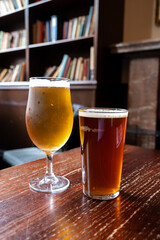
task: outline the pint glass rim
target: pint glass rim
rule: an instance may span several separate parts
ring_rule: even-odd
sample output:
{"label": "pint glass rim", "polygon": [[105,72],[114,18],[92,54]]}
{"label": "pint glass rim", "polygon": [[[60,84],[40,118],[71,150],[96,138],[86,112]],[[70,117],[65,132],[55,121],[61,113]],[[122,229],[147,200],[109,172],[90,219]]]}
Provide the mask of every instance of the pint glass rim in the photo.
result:
{"label": "pint glass rim", "polygon": [[119,108],[109,108],[93,107],[83,107],[85,108],[80,108],[79,111],[79,116],[85,117],[102,118],[100,117],[105,118],[110,118],[115,117],[113,118],[122,117],[128,117],[128,111],[127,109]]}

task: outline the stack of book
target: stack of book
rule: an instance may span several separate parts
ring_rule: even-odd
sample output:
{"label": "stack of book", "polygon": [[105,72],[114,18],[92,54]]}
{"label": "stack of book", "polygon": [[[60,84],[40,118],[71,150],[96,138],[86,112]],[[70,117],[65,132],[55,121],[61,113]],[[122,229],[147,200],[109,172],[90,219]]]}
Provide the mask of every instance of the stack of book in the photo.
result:
{"label": "stack of book", "polygon": [[0,31],[0,50],[4,50],[10,48],[21,47],[26,45],[26,30],[22,30],[18,31],[10,32],[6,32]]}
{"label": "stack of book", "polygon": [[17,66],[12,66],[8,69],[9,68],[0,68],[0,82],[11,82],[20,81],[24,81],[25,71],[26,67],[26,63],[24,62],[22,63],[15,65]]}
{"label": "stack of book", "polygon": [[70,19],[69,21],[65,21],[63,25],[63,39],[69,39],[69,38],[73,39],[78,37],[85,36],[93,35],[94,33],[94,8],[92,5],[89,10],[89,14],[86,16],[80,16],[76,18]]}
{"label": "stack of book", "polygon": [[56,66],[52,66],[47,68],[45,73],[44,76],[47,77],[63,77],[68,78],[73,81],[74,79],[75,81],[93,80],[94,78],[94,49],[92,46],[90,49],[90,58],[86,58],[80,57],[76,58],[71,58],[68,54],[64,54],[61,63],[58,67]]}
{"label": "stack of book", "polygon": [[50,20],[49,20],[45,22],[38,20],[33,24],[32,29],[33,34],[33,38],[32,40],[33,44],[39,43],[52,41],[56,41],[57,39],[57,28],[58,20],[56,15],[52,15]]}
{"label": "stack of book", "polygon": [[25,0],[0,0],[0,15],[7,14],[9,12],[15,11],[17,9],[21,8],[25,6]]}

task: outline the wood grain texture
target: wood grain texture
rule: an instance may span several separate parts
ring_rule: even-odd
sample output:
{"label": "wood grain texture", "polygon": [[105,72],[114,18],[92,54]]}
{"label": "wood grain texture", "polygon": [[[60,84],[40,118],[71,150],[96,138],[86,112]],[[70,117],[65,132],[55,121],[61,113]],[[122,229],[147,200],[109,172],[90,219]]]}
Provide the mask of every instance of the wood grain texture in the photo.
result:
{"label": "wood grain texture", "polygon": [[54,169],[56,174],[63,175],[69,178],[71,185],[67,191],[57,194],[52,194],[40,193],[30,190],[28,185],[29,181],[36,177],[44,174],[45,170],[45,161],[44,159],[6,169],[0,171],[0,239],[81,239],[139,239],[160,239],[160,191],[159,187],[160,181],[160,151],[149,150],[138,147],[130,146],[126,146],[125,148],[121,190],[120,196],[116,199],[109,201],[105,201],[93,200],[84,196],[82,192],[81,175],[81,168],[80,149],[75,149],[55,156]]}

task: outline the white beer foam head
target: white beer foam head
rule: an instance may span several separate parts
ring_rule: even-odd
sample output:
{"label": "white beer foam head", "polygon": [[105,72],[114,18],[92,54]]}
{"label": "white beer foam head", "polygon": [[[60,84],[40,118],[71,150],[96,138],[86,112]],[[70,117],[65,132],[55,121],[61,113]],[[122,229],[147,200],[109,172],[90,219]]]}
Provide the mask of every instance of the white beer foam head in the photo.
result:
{"label": "white beer foam head", "polygon": [[52,80],[52,77],[51,80],[43,78],[38,78],[34,77],[36,78],[31,78],[30,81],[30,87],[61,87],[68,88],[70,87],[70,83],[66,80],[62,78],[62,80],[57,79],[59,78],[56,79],[55,77],[55,80]]}
{"label": "white beer foam head", "polygon": [[83,108],[85,109],[80,109],[79,112],[79,116],[91,118],[123,118],[128,116],[128,110],[124,109],[118,109],[114,108],[116,109],[108,108],[109,109],[105,108]]}

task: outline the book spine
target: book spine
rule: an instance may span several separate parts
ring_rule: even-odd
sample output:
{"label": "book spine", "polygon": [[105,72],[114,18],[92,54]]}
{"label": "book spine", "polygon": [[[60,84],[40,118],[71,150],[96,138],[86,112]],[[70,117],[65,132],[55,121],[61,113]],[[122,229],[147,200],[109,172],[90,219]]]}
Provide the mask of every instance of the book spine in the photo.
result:
{"label": "book spine", "polygon": [[58,25],[57,16],[56,15],[52,15],[51,18],[51,41],[56,41],[57,39],[57,27],[58,29],[57,23]]}
{"label": "book spine", "polygon": [[71,38],[72,26],[72,19],[70,19],[69,22],[68,28],[68,32],[67,39]]}
{"label": "book spine", "polygon": [[12,1],[12,0],[7,1],[9,2],[10,11],[14,11],[15,10],[14,5]]}
{"label": "book spine", "polygon": [[80,64],[79,71],[78,80],[82,80],[83,78],[83,74],[84,64],[83,57],[82,60]]}
{"label": "book spine", "polygon": [[75,80],[79,80],[79,74],[82,60],[82,57],[79,57],[77,63],[75,75]]}
{"label": "book spine", "polygon": [[89,31],[92,17],[93,11],[93,6],[91,6],[89,10],[89,13],[87,23],[85,32],[85,36],[88,36],[89,35]]}
{"label": "book spine", "polygon": [[88,75],[87,77],[88,67],[88,59],[84,59],[84,65],[83,76],[83,80],[87,80],[87,79]]}
{"label": "book spine", "polygon": [[5,68],[0,72],[0,81],[2,81],[6,74],[7,74],[8,70],[9,69]]}
{"label": "book spine", "polygon": [[0,31],[0,51],[2,48],[2,43],[3,35],[3,31]]}
{"label": "book spine", "polygon": [[11,82],[15,82],[16,79],[18,74],[19,64],[17,64],[14,69],[13,72],[12,79],[11,77]]}
{"label": "book spine", "polygon": [[94,34],[94,28],[95,14],[95,10],[93,6],[93,9],[91,21],[89,32],[89,36],[90,35]]}
{"label": "book spine", "polygon": [[80,30],[82,18],[81,16],[79,17],[78,18],[77,27],[75,36],[77,39],[80,35]]}
{"label": "book spine", "polygon": [[74,18],[73,21],[72,30],[71,34],[71,38],[74,39],[75,37],[77,25],[77,18]]}
{"label": "book spine", "polygon": [[50,25],[50,21],[46,21],[46,34],[48,43],[50,40],[51,42],[51,35],[50,32],[51,34],[50,29],[51,29]]}
{"label": "book spine", "polygon": [[22,66],[22,64],[19,64],[18,69],[17,77],[16,77],[15,81],[20,81],[20,77]]}
{"label": "book spine", "polygon": [[69,56],[66,54],[65,53],[62,59],[60,70],[58,76],[58,77],[62,77],[64,72],[65,67]]}
{"label": "book spine", "polygon": [[20,82],[24,81],[25,72],[26,68],[26,63],[24,62],[23,61],[22,66],[20,77],[20,80],[18,81],[22,81]]}
{"label": "book spine", "polygon": [[63,77],[66,77],[69,67],[71,61],[71,57],[68,57],[66,65],[64,70]]}
{"label": "book spine", "polygon": [[63,24],[63,33],[62,38],[65,39],[66,39],[67,26],[67,22],[66,20]]}
{"label": "book spine", "polygon": [[75,79],[75,74],[77,62],[77,58],[74,58],[73,61],[70,75],[70,79],[73,80]]}
{"label": "book spine", "polygon": [[94,80],[94,48],[93,45],[90,49],[90,80]]}
{"label": "book spine", "polygon": [[71,69],[72,69],[73,61],[71,61],[69,66],[68,71],[66,77],[66,78],[70,79]]}
{"label": "book spine", "polygon": [[18,7],[18,8],[22,8],[22,5],[20,0],[16,0]]}
{"label": "book spine", "polygon": [[87,25],[88,20],[88,16],[85,16],[84,23],[83,27],[82,36],[85,36],[85,33]]}
{"label": "book spine", "polygon": [[16,0],[12,0],[13,4],[14,4],[14,8],[17,9],[18,9],[18,5]]}

